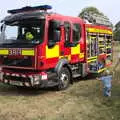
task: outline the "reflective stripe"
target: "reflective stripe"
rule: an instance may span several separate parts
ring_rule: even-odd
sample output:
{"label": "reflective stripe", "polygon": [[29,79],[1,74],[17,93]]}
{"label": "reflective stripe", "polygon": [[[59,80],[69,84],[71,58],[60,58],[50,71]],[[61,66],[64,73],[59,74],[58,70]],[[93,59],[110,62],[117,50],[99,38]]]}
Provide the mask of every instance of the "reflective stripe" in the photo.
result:
{"label": "reflective stripe", "polygon": [[97,61],[97,56],[95,56],[93,57],[87,58],[87,63],[94,62],[92,61]]}
{"label": "reflective stripe", "polygon": [[33,56],[35,55],[35,51],[33,50],[22,50],[22,55]]}
{"label": "reflective stripe", "polygon": [[[23,49],[22,51],[22,55],[34,56],[35,55],[34,50],[29,50],[25,49],[27,50]],[[0,49],[0,55],[9,55],[9,50],[7,49]]]}
{"label": "reflective stripe", "polygon": [[97,59],[91,59],[93,60],[88,60],[87,63],[94,62],[92,61],[97,61]]}
{"label": "reflective stripe", "polygon": [[81,58],[79,59],[84,58],[84,53],[80,53],[79,58]]}
{"label": "reflective stripe", "polygon": [[111,34],[112,34],[112,31],[108,30],[101,29],[91,28],[86,29],[88,30],[88,32],[100,33]]}
{"label": "reflective stripe", "polygon": [[79,44],[76,46],[71,48],[71,55],[80,54],[80,44]]}
{"label": "reflective stripe", "polygon": [[8,55],[8,53],[9,53],[7,49],[0,49],[0,55]]}
{"label": "reflective stripe", "polygon": [[98,57],[96,56],[92,57],[86,59],[88,60],[95,59]]}
{"label": "reflective stripe", "polygon": [[22,75],[20,76],[26,78],[28,76],[24,75]]}
{"label": "reflective stripe", "polygon": [[108,46],[105,48],[112,48],[112,46]]}
{"label": "reflective stripe", "polygon": [[6,73],[7,76],[11,75],[9,74],[11,73]]}
{"label": "reflective stripe", "polygon": [[8,83],[8,80],[6,79],[4,79],[4,83]]}
{"label": "reflective stripe", "polygon": [[99,73],[107,69],[108,68],[103,68],[99,70],[98,69],[98,73]]}
{"label": "reflective stripe", "polygon": [[50,48],[49,49],[47,45],[46,48],[46,58],[49,59],[47,58],[52,58],[59,57],[59,45],[55,45],[54,47]]}

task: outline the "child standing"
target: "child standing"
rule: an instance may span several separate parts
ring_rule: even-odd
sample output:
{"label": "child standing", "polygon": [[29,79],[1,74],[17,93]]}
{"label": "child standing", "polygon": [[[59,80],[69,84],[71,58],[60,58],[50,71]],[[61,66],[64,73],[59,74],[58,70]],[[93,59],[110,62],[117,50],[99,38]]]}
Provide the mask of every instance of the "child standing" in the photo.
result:
{"label": "child standing", "polygon": [[102,81],[104,87],[103,88],[103,92],[104,96],[106,96],[110,97],[111,96],[111,92],[112,84],[111,85],[112,79],[112,74],[111,73],[108,69],[106,70],[102,73],[102,77],[98,78],[98,79]]}

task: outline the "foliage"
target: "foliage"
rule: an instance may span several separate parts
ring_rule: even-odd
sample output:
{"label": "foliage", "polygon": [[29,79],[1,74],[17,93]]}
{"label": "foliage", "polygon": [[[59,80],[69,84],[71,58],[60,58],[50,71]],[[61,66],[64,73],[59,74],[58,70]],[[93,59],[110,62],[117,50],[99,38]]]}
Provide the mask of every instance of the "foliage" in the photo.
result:
{"label": "foliage", "polygon": [[84,18],[84,14],[87,13],[91,12],[92,13],[98,14],[99,15],[103,15],[103,16],[105,15],[96,8],[94,7],[86,7],[85,9],[84,7],[79,15],[79,17]]}
{"label": "foliage", "polygon": [[115,25],[114,34],[114,40],[116,41],[120,41],[120,21]]}

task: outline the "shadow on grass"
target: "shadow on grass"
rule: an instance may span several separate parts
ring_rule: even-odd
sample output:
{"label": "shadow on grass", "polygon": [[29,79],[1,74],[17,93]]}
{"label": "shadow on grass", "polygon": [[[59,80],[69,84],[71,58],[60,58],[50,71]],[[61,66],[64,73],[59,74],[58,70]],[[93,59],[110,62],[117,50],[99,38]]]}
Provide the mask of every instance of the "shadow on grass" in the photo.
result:
{"label": "shadow on grass", "polygon": [[80,77],[74,78],[74,82],[87,81],[91,80],[95,80],[97,79],[95,78],[100,76],[97,74],[89,74],[85,77]]}
{"label": "shadow on grass", "polygon": [[31,88],[23,87],[19,87],[8,85],[7,85],[0,83],[0,95],[3,96],[8,96],[8,95],[12,96],[10,95],[15,96],[21,96],[19,95],[26,96],[35,96],[43,94],[47,94],[47,93],[56,91],[56,88],[55,87],[41,88]]}
{"label": "shadow on grass", "polygon": [[[23,96],[35,96],[49,93],[50,92],[56,92],[57,91],[56,87],[52,87],[42,88],[31,88],[23,87],[19,87],[8,85],[1,83],[0,84],[0,95],[4,96],[9,95],[18,96],[22,95]],[[91,80],[95,80],[95,79],[97,75],[95,74],[90,74],[86,77],[82,78],[83,77],[78,77],[74,79],[73,78],[73,82],[77,83],[78,82]]]}

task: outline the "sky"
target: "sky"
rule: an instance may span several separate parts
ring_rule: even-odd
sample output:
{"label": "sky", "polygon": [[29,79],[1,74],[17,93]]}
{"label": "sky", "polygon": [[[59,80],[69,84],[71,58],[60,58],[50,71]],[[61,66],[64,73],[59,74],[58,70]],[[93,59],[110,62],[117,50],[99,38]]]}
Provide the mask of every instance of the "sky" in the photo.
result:
{"label": "sky", "polygon": [[43,5],[45,4],[52,5],[53,8],[52,11],[58,13],[65,15],[74,16],[78,16],[78,15],[81,11],[83,8],[91,6],[98,8],[98,10],[99,10],[105,14],[111,21],[114,25],[119,21],[120,21],[120,12],[119,14],[120,8],[120,0],[1,0],[0,5],[0,20],[4,18],[4,17],[9,14],[7,14],[7,10],[19,8],[27,6],[34,6]]}

